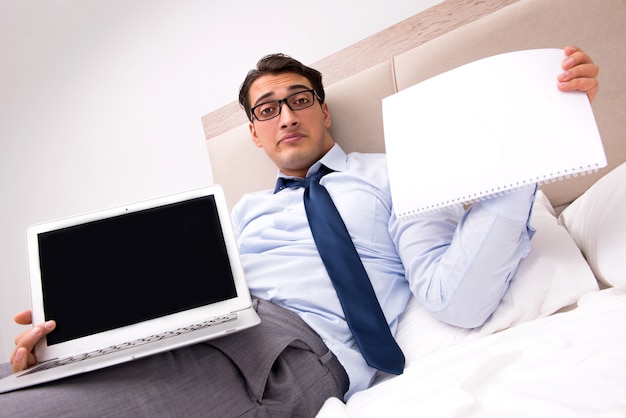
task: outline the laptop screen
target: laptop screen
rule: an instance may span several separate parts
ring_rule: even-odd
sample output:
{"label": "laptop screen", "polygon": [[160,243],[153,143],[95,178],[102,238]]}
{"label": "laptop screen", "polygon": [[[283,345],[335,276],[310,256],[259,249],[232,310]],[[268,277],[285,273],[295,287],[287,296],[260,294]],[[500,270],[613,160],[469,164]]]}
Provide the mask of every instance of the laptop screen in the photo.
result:
{"label": "laptop screen", "polygon": [[39,255],[45,318],[57,321],[57,329],[46,338],[50,345],[202,306],[236,297],[235,285],[214,197],[210,195],[159,207],[135,212],[39,234]]}

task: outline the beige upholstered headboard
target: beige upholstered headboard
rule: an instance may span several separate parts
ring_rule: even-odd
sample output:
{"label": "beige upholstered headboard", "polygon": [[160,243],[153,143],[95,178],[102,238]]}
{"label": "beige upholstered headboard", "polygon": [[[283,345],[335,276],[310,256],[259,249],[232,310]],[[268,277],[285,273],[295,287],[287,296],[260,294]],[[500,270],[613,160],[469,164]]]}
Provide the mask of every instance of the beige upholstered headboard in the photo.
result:
{"label": "beige upholstered headboard", "polygon": [[[622,53],[626,38],[626,0],[604,0],[596,2],[585,0],[521,0],[351,76],[327,86],[327,102],[331,112],[333,137],[347,151],[384,152],[381,103],[382,98],[432,76],[474,60],[499,53],[523,49],[576,45],[585,49],[600,66],[600,91],[593,105],[610,166],[593,174],[542,186],[554,206],[566,205],[577,197],[602,175],[626,160],[626,147],[623,133],[626,127],[626,85],[620,71],[626,67],[626,54]],[[223,185],[230,206],[234,204],[243,193],[273,187],[276,170],[261,150],[251,144],[247,123],[243,122],[237,126],[215,136],[207,135],[207,144],[215,182]],[[400,36],[407,37],[415,36],[409,26]],[[204,124],[211,123],[211,114],[204,118]],[[251,57],[252,64],[259,57]]]}

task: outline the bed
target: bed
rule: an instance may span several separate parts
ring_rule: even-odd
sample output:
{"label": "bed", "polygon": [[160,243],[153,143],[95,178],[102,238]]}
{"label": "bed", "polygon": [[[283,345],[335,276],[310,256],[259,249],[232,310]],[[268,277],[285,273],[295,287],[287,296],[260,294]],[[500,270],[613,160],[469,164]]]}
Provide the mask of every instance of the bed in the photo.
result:
{"label": "bed", "polygon": [[[332,135],[346,151],[384,152],[381,99],[427,78],[476,59],[515,50],[576,45],[586,50],[600,66],[600,92],[592,105],[608,159],[608,166],[594,173],[540,186],[530,223],[537,229],[530,256],[524,260],[500,307],[482,327],[468,331],[436,322],[413,299],[401,318],[397,338],[407,358],[407,368],[402,376],[379,378],[371,388],[353,395],[347,403],[335,398],[328,399],[319,417],[442,416],[626,416],[626,215],[626,147],[623,133],[626,128],[626,85],[619,71],[626,66],[623,46],[626,39],[626,0],[606,0],[591,3],[585,0],[520,0],[326,87],[328,104],[333,118]],[[240,123],[217,134],[207,134],[207,144],[215,181],[224,186],[230,206],[244,193],[273,187],[276,170],[262,152],[250,144],[247,123]],[[409,29],[395,36],[406,37],[417,36]],[[211,114],[204,118],[205,127],[212,123]]]}

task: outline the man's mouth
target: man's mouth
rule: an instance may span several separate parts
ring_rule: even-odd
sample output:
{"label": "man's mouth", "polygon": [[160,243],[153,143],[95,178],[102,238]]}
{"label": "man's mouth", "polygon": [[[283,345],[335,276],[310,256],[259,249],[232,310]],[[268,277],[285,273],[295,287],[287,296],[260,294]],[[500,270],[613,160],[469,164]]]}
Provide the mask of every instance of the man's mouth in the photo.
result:
{"label": "man's mouth", "polygon": [[279,141],[279,144],[286,143],[296,142],[297,141],[304,137],[304,135],[300,133],[290,133],[282,136]]}

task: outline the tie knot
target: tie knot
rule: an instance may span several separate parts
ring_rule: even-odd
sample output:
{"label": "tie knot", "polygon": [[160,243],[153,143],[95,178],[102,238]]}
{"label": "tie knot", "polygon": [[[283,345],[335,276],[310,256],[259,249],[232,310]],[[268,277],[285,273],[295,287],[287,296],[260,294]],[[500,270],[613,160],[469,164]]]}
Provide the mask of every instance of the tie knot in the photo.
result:
{"label": "tie knot", "polygon": [[315,173],[303,179],[294,178],[290,178],[278,177],[275,188],[273,193],[276,193],[286,188],[296,189],[301,187],[304,188],[308,187],[312,182],[319,182],[322,177],[334,171],[323,165],[321,165],[320,169]]}

